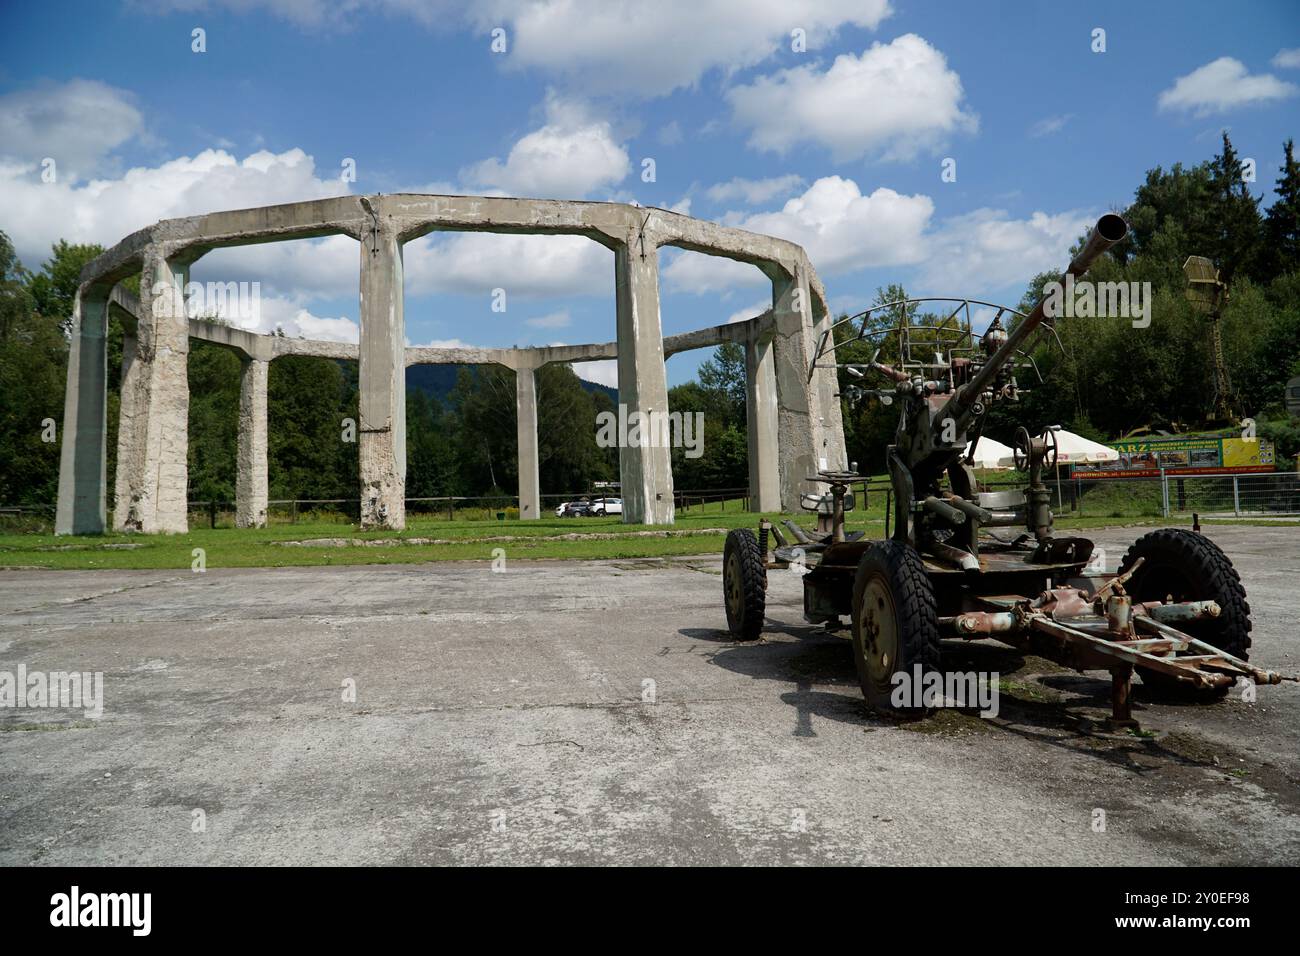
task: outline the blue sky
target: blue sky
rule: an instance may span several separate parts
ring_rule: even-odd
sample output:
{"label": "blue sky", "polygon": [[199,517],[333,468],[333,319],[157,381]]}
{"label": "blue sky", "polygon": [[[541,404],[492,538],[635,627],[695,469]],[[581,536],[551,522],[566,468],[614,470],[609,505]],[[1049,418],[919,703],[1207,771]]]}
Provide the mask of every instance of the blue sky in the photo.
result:
{"label": "blue sky", "polygon": [[[1300,108],[1300,5],[1256,2],[1231,11],[1209,3],[948,3],[895,0],[623,2],[400,0],[233,0],[64,4],[5,3],[0,14],[0,222],[29,268],[38,266],[54,238],[110,243],[159,218],[351,192],[457,192],[636,201],[785,236],[807,247],[837,310],[862,308],[879,285],[896,280],[916,294],[961,294],[1014,304],[1033,273],[1062,263],[1069,245],[1099,213],[1126,205],[1148,167],[1208,159],[1225,127],[1242,155],[1258,161],[1257,193],[1269,201],[1284,138],[1295,135]],[[614,337],[612,254],[577,238],[436,235],[407,246],[407,335],[411,343],[532,344],[610,340]],[[328,339],[355,336],[357,251],[350,239],[335,239],[213,252],[196,266],[194,278],[262,282],[262,326]],[[662,315],[667,335],[755,313],[769,292],[754,268],[664,249]],[[670,382],[688,380],[703,354],[671,359]],[[491,312],[491,289],[507,289],[507,312]],[[613,368],[578,366],[578,371],[612,384]],[[493,28],[505,30],[506,53],[491,51]],[[956,182],[941,181],[942,162],[956,160]],[[339,180],[347,158],[356,160],[356,182]],[[205,30],[206,53],[192,51],[194,28]],[[55,159],[56,181],[41,181],[45,159]],[[1105,52],[1093,52],[1096,28],[1105,30]],[[653,159],[655,182],[642,181],[645,159]]]}

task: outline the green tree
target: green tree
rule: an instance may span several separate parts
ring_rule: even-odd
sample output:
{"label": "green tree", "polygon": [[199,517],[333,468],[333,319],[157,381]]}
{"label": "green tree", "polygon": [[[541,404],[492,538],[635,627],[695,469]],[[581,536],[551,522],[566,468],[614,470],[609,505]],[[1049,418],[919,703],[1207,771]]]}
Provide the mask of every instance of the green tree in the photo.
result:
{"label": "green tree", "polygon": [[103,252],[103,247],[97,244],[72,244],[60,239],[52,248],[53,255],[45,263],[40,272],[32,276],[29,287],[37,312],[47,317],[57,319],[65,333],[70,333],[75,296],[79,286],[82,267]]}
{"label": "green tree", "polygon": [[0,504],[52,504],[56,498],[67,356],[67,343],[56,320],[36,311],[28,285],[29,275],[19,266],[9,237],[0,231]]}
{"label": "green tree", "polygon": [[275,360],[270,366],[268,388],[268,459],[271,498],[353,498],[357,493],[356,473],[346,474],[347,463],[357,461],[357,444],[344,440],[344,418],[351,417],[356,424],[355,392],[338,361],[302,356],[285,356]]}
{"label": "green tree", "polygon": [[1275,199],[1267,214],[1265,230],[1267,238],[1270,278],[1294,272],[1300,267],[1300,163],[1294,158],[1293,139],[1288,139],[1284,145],[1284,158],[1275,187]]}
{"label": "green tree", "polygon": [[555,364],[542,367],[537,374],[539,468],[541,490],[562,493],[586,489],[591,482],[616,479],[618,472],[616,458],[611,469],[609,458],[597,445],[597,408],[591,392],[584,388],[575,372],[568,365]]}
{"label": "green tree", "polygon": [[228,349],[201,340],[191,340],[187,364],[189,389],[188,440],[188,493],[191,499],[230,502],[234,500],[236,479],[241,362],[238,356]]}
{"label": "green tree", "polygon": [[1209,211],[1214,230],[1212,250],[1209,254],[1216,262],[1225,281],[1230,281],[1238,276],[1253,277],[1263,274],[1261,260],[1262,220],[1259,210],[1260,200],[1252,195],[1243,177],[1240,158],[1226,131],[1222,135],[1222,151],[1212,161],[1213,202]]}
{"label": "green tree", "polygon": [[746,360],[744,347],[737,343],[724,343],[716,348],[712,356],[698,367],[697,376],[700,387],[706,392],[716,397],[705,412],[723,415],[724,423],[743,426],[746,400]]}

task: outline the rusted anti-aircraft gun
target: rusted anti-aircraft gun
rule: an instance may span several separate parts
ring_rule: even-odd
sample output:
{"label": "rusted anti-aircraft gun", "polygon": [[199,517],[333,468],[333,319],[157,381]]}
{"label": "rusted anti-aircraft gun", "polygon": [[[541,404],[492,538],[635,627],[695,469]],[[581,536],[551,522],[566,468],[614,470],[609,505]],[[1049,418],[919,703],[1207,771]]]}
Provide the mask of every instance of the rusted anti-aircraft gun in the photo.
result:
{"label": "rusted anti-aircraft gun", "polygon": [[[1209,539],[1186,529],[1159,529],[1144,535],[1129,549],[1116,574],[1091,567],[1092,541],[1054,533],[1049,489],[1042,478],[1056,465],[1055,433],[1034,437],[1022,426],[1013,444],[1017,468],[1029,475],[1025,491],[979,492],[972,464],[985,413],[992,402],[1017,399],[1016,369],[1032,363],[1025,346],[1046,320],[1046,297],[1029,314],[969,299],[911,299],[879,306],[835,324],[858,326],[857,334],[839,345],[898,334],[897,362],[881,362],[879,346],[868,363],[821,364],[835,350],[834,327],[823,333],[809,369],[842,367],[859,380],[875,373],[885,387],[852,390],[901,407],[894,442],[886,451],[894,504],[886,519],[886,541],[845,532],[845,511],[852,506],[851,486],[865,480],[853,470],[820,472],[808,480],[829,485],[828,495],[806,495],[806,506],[822,513],[814,536],[786,520],[793,543],[771,522],[728,533],[724,557],[724,590],[729,628],[738,639],[755,639],[764,625],[768,568],[808,564],[803,577],[805,619],[834,626],[850,616],[854,659],[866,700],[874,709],[894,710],[896,676],[941,672],[940,638],[993,638],[1081,670],[1108,670],[1112,676],[1112,724],[1133,727],[1129,695],[1133,670],[1164,691],[1208,698],[1220,697],[1239,681],[1265,685],[1291,679],[1248,663],[1251,623],[1243,586],[1228,557]],[[1122,217],[1104,215],[1066,271],[1077,279],[1128,231]],[[936,300],[960,303],[951,315],[936,326],[912,326],[908,309]],[[971,305],[998,309],[982,336],[971,329]],[[902,312],[897,329],[871,327],[882,308]],[[1020,529],[1012,538],[989,529]],[[916,348],[929,350],[927,359],[916,359]]]}

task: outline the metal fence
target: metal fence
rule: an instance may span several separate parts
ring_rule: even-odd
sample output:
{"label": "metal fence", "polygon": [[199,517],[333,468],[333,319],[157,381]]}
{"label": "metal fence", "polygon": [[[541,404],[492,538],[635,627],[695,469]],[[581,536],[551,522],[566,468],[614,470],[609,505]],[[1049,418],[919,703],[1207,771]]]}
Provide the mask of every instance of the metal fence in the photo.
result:
{"label": "metal fence", "polygon": [[[1048,478],[1054,511],[1060,516],[1132,518],[1198,514],[1208,517],[1240,516],[1248,517],[1300,515],[1300,473],[1282,472],[1270,474],[1227,476],[1178,476],[1102,479]],[[518,520],[518,497],[498,495],[407,498],[407,516],[428,520]],[[268,524],[320,523],[356,524],[360,518],[360,500],[352,496],[326,499],[279,499],[268,502]],[[683,516],[748,511],[751,503],[746,488],[676,490],[675,507]],[[9,533],[51,533],[55,509],[50,503],[0,507],[0,530]],[[227,500],[189,501],[189,527],[235,527],[235,504]],[[872,481],[867,484],[869,508],[859,503],[859,511],[883,518],[891,489],[887,482]],[[600,491],[542,495],[542,518],[554,518],[561,503],[581,500],[600,501]],[[1024,487],[1023,481],[1001,480],[980,484],[985,491]]]}
{"label": "metal fence", "polygon": [[[1300,474],[1290,473],[1209,477],[1175,476],[1107,479],[1047,478],[1047,483],[1053,494],[1052,505],[1057,514],[1094,517],[1167,517],[1194,512],[1208,516],[1267,516],[1300,515]],[[516,520],[519,516],[518,497],[501,495],[406,498],[407,517],[449,520]],[[303,521],[359,522],[360,502],[354,498],[278,500],[269,503],[268,520],[279,524]],[[686,515],[749,511],[751,506],[747,488],[676,490],[674,496],[676,511]],[[233,523],[234,503],[191,502],[191,526],[202,520],[214,527]],[[542,495],[542,518],[555,517],[559,505],[573,501],[601,501],[599,492]],[[981,483],[985,490],[1022,489],[1025,482],[1012,480]],[[883,501],[890,488],[887,482],[872,482],[868,486],[872,501]],[[607,497],[619,497],[616,490]]]}
{"label": "metal fence", "polygon": [[[1291,471],[1267,474],[1222,475],[1212,476],[1169,475],[1148,477],[1097,479],[1045,476],[1046,483],[1053,493],[1052,504],[1056,514],[1094,517],[1168,517],[1195,513],[1210,517],[1240,516],[1245,517],[1300,515],[1300,475]],[[998,482],[985,486],[991,489],[1023,487],[1023,482]]]}
{"label": "metal fence", "polygon": [[[1197,514],[1207,517],[1276,517],[1300,515],[1300,475],[1291,471],[1267,474],[1204,476],[1170,475],[1154,477],[1099,479],[1045,476],[1045,482],[1052,493],[1051,505],[1057,517],[1168,518],[1172,516]],[[1023,490],[1026,482],[1022,479],[981,482],[980,490]],[[873,502],[888,501],[892,487],[886,482],[873,482],[867,487]]]}
{"label": "metal fence", "polygon": [[1160,479],[1162,516],[1195,512],[1208,515],[1263,516],[1300,515],[1300,473],[1275,473],[1271,474],[1208,477],[1166,476]]}

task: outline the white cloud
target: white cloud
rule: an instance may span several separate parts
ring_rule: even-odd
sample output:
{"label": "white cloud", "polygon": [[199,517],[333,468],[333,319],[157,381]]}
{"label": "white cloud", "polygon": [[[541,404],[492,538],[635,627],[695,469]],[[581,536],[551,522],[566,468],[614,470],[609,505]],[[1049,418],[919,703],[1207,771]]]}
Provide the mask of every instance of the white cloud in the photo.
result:
{"label": "white cloud", "polygon": [[50,244],[61,238],[80,243],[97,242],[110,247],[134,231],[160,219],[347,194],[347,187],[336,178],[323,179],[316,177],[313,160],[298,148],[277,154],[264,151],[251,154],[241,161],[223,150],[206,150],[193,157],[180,157],[156,167],[134,167],[118,179],[95,179],[82,184],[68,182],[42,183],[37,165],[0,167],[0,207],[5,210],[5,228],[27,265],[34,266],[48,256]]}
{"label": "white cloud", "polygon": [[596,190],[612,187],[627,176],[631,165],[626,150],[614,140],[609,123],[591,118],[581,106],[548,93],[546,103],[547,122],[543,127],[525,135],[516,142],[504,162],[493,156],[461,171],[461,177],[466,183],[502,190],[509,194],[542,198],[584,198]]}
{"label": "white cloud", "polygon": [[908,196],[881,186],[869,195],[863,195],[853,180],[833,176],[819,179],[802,195],[788,200],[780,212],[758,214],[745,219],[744,228],[788,239],[802,245],[822,274],[831,275],[867,267],[900,265],[918,261],[924,254],[922,235],[933,212],[933,200],[922,194]]}
{"label": "white cloud", "polygon": [[683,140],[683,133],[680,125],[677,120],[672,120],[660,128],[657,135],[657,139],[660,144],[666,146],[674,146],[680,144]]}
{"label": "white cloud", "polygon": [[289,296],[261,295],[256,298],[236,303],[234,308],[223,308],[220,302],[214,304],[214,311],[218,317],[239,328],[264,334],[274,333],[279,328],[289,337],[342,342],[356,344],[359,340],[359,327],[357,322],[345,316],[334,318],[317,316],[305,307],[305,296],[299,295]]}
{"label": "white cloud", "polygon": [[[786,239],[803,246],[820,275],[829,276],[869,267],[907,265],[925,258],[923,236],[933,213],[933,201],[922,194],[907,196],[882,186],[864,197],[855,181],[832,175],[815,181],[802,195],[789,199],[779,211],[750,215],[733,222],[741,228]],[[707,292],[768,282],[754,266],[719,258],[695,254],[677,256],[662,270],[671,287],[682,291]]]}
{"label": "white cloud", "polygon": [[596,361],[571,363],[571,367],[579,378],[617,389],[618,381],[617,360],[600,360]]}
{"label": "white cloud", "polygon": [[[260,150],[241,159],[223,150],[206,150],[192,157],[182,156],[155,167],[135,167],[117,179],[101,178],[79,183],[63,175],[54,183],[42,183],[37,159],[0,160],[0,206],[4,211],[4,226],[26,266],[36,269],[58,239],[112,246],[129,234],[161,219],[343,195],[350,190],[335,175],[317,176],[313,159],[298,148],[278,154]],[[611,253],[582,237],[461,233],[430,235],[406,245],[407,289],[416,295],[431,292],[487,293],[501,286],[509,296],[613,294]],[[218,249],[194,265],[195,280],[261,281],[265,295],[288,297],[301,304],[305,297],[356,297],[360,256],[354,239],[336,237]],[[562,150],[559,138],[547,141],[559,151],[548,155],[546,143],[526,136],[499,170],[525,177],[533,162],[532,179],[547,191],[583,192],[608,179],[600,164],[612,146],[617,163],[627,166],[627,154],[609,140],[594,153]],[[74,85],[3,98],[9,112],[0,111],[6,142],[24,130],[46,129],[50,137],[36,144],[32,156],[40,157],[51,144],[67,140],[68,156],[74,152],[66,117],[79,114],[68,104],[83,101],[86,90],[98,95],[108,88]],[[608,136],[608,126],[586,120],[576,106],[551,96],[548,101],[548,129],[575,129],[578,142],[589,133]],[[102,112],[129,129],[132,124],[106,102]],[[429,189],[443,193],[460,191],[454,184],[435,183]],[[573,186],[553,189],[542,182],[549,175],[553,185],[566,177]]]}
{"label": "white cloud", "polygon": [[305,338],[311,339],[344,342],[355,344],[359,342],[359,327],[357,323],[345,317],[337,318],[323,318],[315,316],[305,309],[299,309],[283,327],[287,335],[301,334]]}
{"label": "white cloud", "polygon": [[454,293],[489,296],[497,287],[505,290],[508,311],[511,299],[553,295],[603,295],[613,297],[613,257],[609,250],[586,237],[497,234],[468,232],[449,235],[434,234],[407,244],[404,258],[407,294]]}
{"label": "white cloud", "polygon": [[1300,68],[1300,48],[1281,49],[1270,62],[1273,66],[1279,68]]}
{"label": "white cloud", "polygon": [[999,289],[1014,284],[1027,284],[1037,273],[1065,267],[1070,246],[1089,229],[1096,217],[1077,212],[1054,214],[1035,212],[1027,219],[1011,219],[1005,211],[985,208],[944,220],[938,230],[925,239],[925,261],[918,274],[919,286],[930,294],[979,296],[981,290]]}
{"label": "white cloud", "polygon": [[1072,113],[1047,117],[1035,123],[1029,131],[1029,135],[1034,138],[1038,138],[1059,132],[1073,117]]}
{"label": "white cloud", "polygon": [[[923,194],[908,196],[883,187],[865,196],[854,181],[834,176],[817,180],[801,195],[788,200],[780,210],[746,216],[735,222],[739,227],[792,240],[802,246],[821,275],[827,278],[873,268],[915,267],[915,287],[929,294],[977,295],[982,291],[1027,282],[1038,272],[1062,267],[1072,243],[1090,227],[1094,217],[1077,212],[1053,214],[1035,212],[1025,219],[1012,219],[1006,211],[986,208],[933,223],[934,202]],[[766,284],[767,280],[755,267],[722,258],[676,252],[661,271],[669,290],[694,293],[727,292]],[[764,299],[730,314],[728,323],[752,317],[771,305]],[[836,309],[852,307],[840,301]]]}
{"label": "white cloud", "polygon": [[542,316],[526,319],[524,324],[534,327],[548,329],[564,328],[569,326],[572,320],[568,310],[560,310]]}
{"label": "white cloud", "polygon": [[792,44],[791,32],[795,27],[805,30],[808,50],[815,51],[845,25],[874,29],[891,13],[889,0],[658,0],[653,4],[634,0],[301,0],[133,0],[134,6],[153,12],[192,11],[221,7],[240,13],[259,7],[306,30],[345,29],[377,15],[408,19],[431,31],[469,25],[479,34],[473,38],[487,53],[490,30],[504,27],[509,45],[507,55],[493,58],[507,69],[533,69],[567,78],[572,88],[591,94],[616,92],[639,97],[655,97],[696,84],[713,69],[729,73],[757,65]]}
{"label": "white cloud", "polygon": [[475,346],[459,338],[452,338],[450,339],[434,339],[421,344],[415,347],[428,348],[471,348]]}
{"label": "white cloud", "polygon": [[258,281],[271,295],[305,296],[356,299],[359,294],[360,251],[358,242],[347,236],[332,236],[318,239],[221,248],[208,253],[193,266],[191,276],[194,281]]}
{"label": "white cloud", "polygon": [[814,64],[790,68],[731,89],[726,95],[737,121],[751,130],[749,144],[758,149],[784,153],[798,144],[813,143],[829,149],[834,160],[842,162],[870,155],[902,161],[941,145],[950,134],[977,129],[977,118],[963,108],[964,93],[959,75],[948,67],[945,56],[916,34],[906,34],[887,44],[876,43],[859,56],[843,54],[823,73]]}
{"label": "white cloud", "polygon": [[729,293],[736,288],[752,288],[771,284],[762,272],[753,265],[722,257],[668,248],[660,250],[661,262],[661,274],[665,291],[701,294],[715,292]]}
{"label": "white cloud", "polygon": [[757,65],[791,43],[791,31],[796,27],[806,30],[808,49],[815,50],[845,24],[873,29],[890,14],[889,0],[659,0],[653,4],[634,0],[490,0],[474,7],[475,22],[484,31],[505,24],[511,44],[508,56],[500,58],[506,67],[535,68],[567,76],[574,88],[594,93],[615,92],[649,98],[694,85],[711,69],[733,71]]}
{"label": "white cloud", "polygon": [[733,312],[726,320],[726,324],[732,324],[749,320],[772,308],[772,303],[770,298],[759,299],[751,305]]}
{"label": "white cloud", "polygon": [[742,201],[751,205],[761,204],[781,195],[785,195],[804,184],[804,178],[797,174],[787,174],[782,176],[760,179],[734,178],[727,182],[713,185],[705,193],[715,203]]}
{"label": "white cloud", "polygon": [[430,29],[445,26],[449,18],[458,17],[466,5],[464,0],[127,0],[129,5],[143,11],[158,13],[193,12],[222,7],[237,13],[244,13],[256,7],[307,30],[347,29],[361,19],[377,13],[406,17]]}
{"label": "white cloud", "polygon": [[1300,92],[1300,87],[1267,74],[1250,75],[1243,63],[1231,57],[1221,57],[1175,80],[1173,86],[1159,94],[1158,103],[1161,110],[1190,112],[1199,117],[1225,112],[1235,107],[1263,103],[1288,98]]}
{"label": "white cloud", "polygon": [[19,91],[0,96],[0,156],[20,164],[39,163],[46,157],[54,159],[59,180],[72,183],[93,173],[101,159],[119,145],[140,135],[144,128],[142,115],[135,106],[131,94],[99,82],[76,79],[60,85]]}

